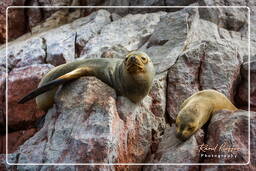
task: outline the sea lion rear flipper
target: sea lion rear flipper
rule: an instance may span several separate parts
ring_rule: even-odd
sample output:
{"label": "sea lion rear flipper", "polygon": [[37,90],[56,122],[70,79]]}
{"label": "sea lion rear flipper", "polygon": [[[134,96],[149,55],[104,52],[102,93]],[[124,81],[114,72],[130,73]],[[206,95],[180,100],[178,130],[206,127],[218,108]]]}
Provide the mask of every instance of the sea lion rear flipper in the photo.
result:
{"label": "sea lion rear flipper", "polygon": [[88,67],[80,67],[82,68],[78,68],[66,74],[61,76],[56,79],[51,81],[40,87],[36,89],[24,97],[20,100],[17,102],[20,104],[22,104],[32,99],[41,94],[42,94],[47,91],[66,82],[79,78],[79,77],[88,75],[88,74],[90,70]]}

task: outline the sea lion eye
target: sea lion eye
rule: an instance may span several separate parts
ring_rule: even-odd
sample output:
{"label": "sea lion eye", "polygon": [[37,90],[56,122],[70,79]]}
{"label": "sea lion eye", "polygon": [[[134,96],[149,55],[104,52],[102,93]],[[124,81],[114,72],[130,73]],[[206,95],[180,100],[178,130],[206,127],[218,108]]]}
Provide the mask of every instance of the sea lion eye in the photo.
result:
{"label": "sea lion eye", "polygon": [[141,57],[142,61],[145,63],[146,63],[148,59],[146,57],[142,56]]}
{"label": "sea lion eye", "polygon": [[194,127],[188,127],[187,130],[190,131],[194,130]]}

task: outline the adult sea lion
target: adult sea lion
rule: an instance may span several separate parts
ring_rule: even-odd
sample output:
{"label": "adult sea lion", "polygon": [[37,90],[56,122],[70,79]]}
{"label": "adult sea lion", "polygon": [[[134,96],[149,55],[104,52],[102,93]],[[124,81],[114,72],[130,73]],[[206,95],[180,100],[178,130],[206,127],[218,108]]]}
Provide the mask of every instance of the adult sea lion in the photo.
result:
{"label": "adult sea lion", "polygon": [[126,55],[125,59],[104,58],[94,59],[85,59],[79,60],[65,64],[59,66],[54,68],[44,76],[39,84],[38,88],[33,91],[29,94],[20,100],[18,103],[23,103],[36,97],[36,101],[38,108],[46,111],[53,105],[54,101],[54,97],[56,92],[59,85],[84,76],[94,76],[107,84],[112,87],[117,91],[117,94],[125,96],[131,100],[132,102],[137,103],[143,99],[148,93],[152,85],[153,79],[155,74],[155,70],[152,62],[148,55],[143,52],[138,51],[134,51]]}
{"label": "adult sea lion", "polygon": [[180,108],[181,109],[176,119],[176,137],[183,141],[187,139],[192,135],[206,123],[210,118],[212,114],[213,113],[219,110],[225,109],[226,110],[234,111],[238,110],[229,100],[226,96],[214,90],[204,90],[198,92],[194,94],[184,101]]}

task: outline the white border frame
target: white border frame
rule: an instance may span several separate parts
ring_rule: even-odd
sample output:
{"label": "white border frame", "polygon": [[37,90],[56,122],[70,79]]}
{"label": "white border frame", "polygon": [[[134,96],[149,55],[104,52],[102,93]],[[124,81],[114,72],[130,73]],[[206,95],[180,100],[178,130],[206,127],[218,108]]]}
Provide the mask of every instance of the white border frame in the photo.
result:
{"label": "white border frame", "polygon": [[[96,165],[101,166],[127,165],[134,165],[138,166],[145,165],[184,165],[194,166],[205,165],[216,165],[214,166],[222,165],[226,166],[227,165],[248,165],[250,162],[250,107],[250,30],[251,32],[250,25],[250,8],[246,6],[8,6],[6,10],[6,87],[5,91],[6,97],[5,96],[6,106],[6,140],[6,163],[9,165],[64,165],[85,165],[92,166]],[[171,8],[225,8],[246,8],[248,11],[248,114],[249,112],[248,121],[248,162],[246,163],[9,163],[8,160],[8,105],[8,59],[7,61],[8,53],[8,10],[12,8],[109,8],[107,9],[114,8]]]}

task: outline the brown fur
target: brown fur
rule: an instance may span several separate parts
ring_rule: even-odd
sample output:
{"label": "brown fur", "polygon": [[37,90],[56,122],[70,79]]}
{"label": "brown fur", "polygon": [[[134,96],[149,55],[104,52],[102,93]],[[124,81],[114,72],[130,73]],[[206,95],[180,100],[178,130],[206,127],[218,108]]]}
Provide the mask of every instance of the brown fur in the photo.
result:
{"label": "brown fur", "polygon": [[222,94],[214,90],[205,90],[197,92],[184,101],[182,105],[181,104],[181,109],[176,119],[176,137],[182,140],[185,140],[191,136],[206,123],[211,117],[212,113],[217,112],[215,111],[226,109],[224,110],[236,111],[237,109],[229,100],[229,99]]}

